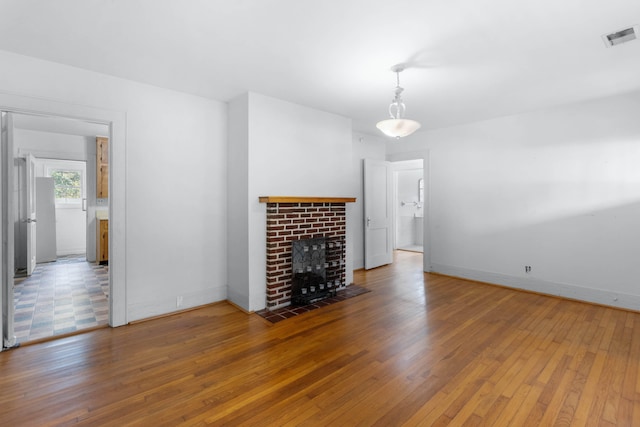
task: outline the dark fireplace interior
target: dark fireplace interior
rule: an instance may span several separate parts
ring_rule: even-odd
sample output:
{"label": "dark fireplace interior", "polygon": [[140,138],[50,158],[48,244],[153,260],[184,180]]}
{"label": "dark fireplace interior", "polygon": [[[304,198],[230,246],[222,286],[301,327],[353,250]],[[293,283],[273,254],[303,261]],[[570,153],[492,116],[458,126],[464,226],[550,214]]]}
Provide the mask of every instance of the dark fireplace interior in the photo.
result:
{"label": "dark fireplace interior", "polygon": [[292,242],[292,273],[293,271],[291,302],[292,305],[304,305],[312,303],[330,296],[334,296],[336,291],[333,280],[327,280],[327,270],[331,267],[327,259],[327,243],[324,237],[298,240]]}

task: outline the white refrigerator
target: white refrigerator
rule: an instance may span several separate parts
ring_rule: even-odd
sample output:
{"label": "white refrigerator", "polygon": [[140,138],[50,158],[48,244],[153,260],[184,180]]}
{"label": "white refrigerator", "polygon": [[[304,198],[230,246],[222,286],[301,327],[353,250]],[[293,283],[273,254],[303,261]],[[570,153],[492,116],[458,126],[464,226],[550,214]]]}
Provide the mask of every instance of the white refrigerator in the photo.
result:
{"label": "white refrigerator", "polygon": [[36,237],[36,262],[38,263],[55,261],[57,257],[56,252],[56,218],[55,207],[54,184],[53,178],[45,177],[36,177],[36,216],[37,220],[36,227],[37,232]]}

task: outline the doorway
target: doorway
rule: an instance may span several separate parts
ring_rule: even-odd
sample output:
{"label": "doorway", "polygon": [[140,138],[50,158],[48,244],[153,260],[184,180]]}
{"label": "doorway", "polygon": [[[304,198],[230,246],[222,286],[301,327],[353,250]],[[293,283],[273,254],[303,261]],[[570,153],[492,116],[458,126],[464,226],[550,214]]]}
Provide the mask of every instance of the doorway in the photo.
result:
{"label": "doorway", "polygon": [[425,195],[423,159],[392,162],[393,180],[393,193],[394,241],[394,249],[424,253],[424,243],[423,239],[424,231]]}
{"label": "doorway", "polygon": [[108,135],[110,136],[108,153],[109,169],[109,186],[110,192],[108,209],[109,223],[108,243],[109,253],[109,326],[116,327],[127,324],[127,307],[126,303],[127,275],[126,217],[126,112],[122,111],[69,103],[54,100],[0,92],[0,106],[2,121],[2,135],[0,147],[0,245],[0,275],[2,292],[0,294],[0,330],[2,330],[2,351],[15,346],[15,337],[13,333],[13,317],[14,305],[7,302],[13,301],[14,261],[14,225],[11,221],[13,217],[13,192],[14,188],[13,175],[13,151],[8,149],[12,138],[11,114],[15,113],[28,114],[74,121],[76,123],[101,124],[109,129]]}
{"label": "doorway", "polygon": [[[13,319],[12,325],[16,344],[107,325],[109,318],[109,277],[108,266],[96,265],[96,210],[108,208],[108,200],[97,200],[96,195],[96,135],[109,135],[109,126],[80,120],[31,114],[11,113],[12,137],[11,141],[14,171],[14,252]],[[33,225],[32,240],[26,236]],[[36,202],[31,201],[30,194],[34,194]]]}

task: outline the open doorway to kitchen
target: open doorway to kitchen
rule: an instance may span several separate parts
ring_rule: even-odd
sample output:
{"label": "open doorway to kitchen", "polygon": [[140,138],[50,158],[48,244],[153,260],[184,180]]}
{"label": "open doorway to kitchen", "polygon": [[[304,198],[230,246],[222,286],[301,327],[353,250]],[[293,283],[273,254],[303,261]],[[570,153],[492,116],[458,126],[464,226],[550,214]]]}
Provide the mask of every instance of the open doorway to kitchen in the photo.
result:
{"label": "open doorway to kitchen", "polygon": [[[108,325],[109,316],[109,274],[107,265],[96,263],[97,216],[108,211],[108,199],[97,197],[96,136],[109,136],[108,125],[58,117],[12,113],[13,137],[15,271],[13,293],[13,324],[16,343],[20,344]],[[31,194],[35,194],[35,204],[31,206]]]}
{"label": "open doorway to kitchen", "polygon": [[423,159],[392,162],[393,180],[393,195],[394,207],[393,211],[394,221],[394,249],[403,250],[424,253],[424,215],[426,206],[425,195]]}
{"label": "open doorway to kitchen", "polygon": [[[22,114],[69,121],[80,124],[102,124],[108,131],[108,179],[109,195],[108,206],[104,206],[109,223],[107,236],[109,261],[108,272],[109,291],[108,300],[108,326],[115,327],[127,324],[126,294],[127,284],[126,268],[127,254],[125,243],[126,217],[125,212],[126,154],[126,112],[106,109],[0,92],[1,120],[2,127],[0,149],[0,261],[1,292],[0,297],[0,328],[2,332],[2,351],[15,347],[16,341],[14,330],[14,277],[15,273],[14,204],[14,194],[16,190],[14,178],[13,135],[13,115]],[[89,206],[87,217],[91,221],[97,214],[97,208]],[[87,239],[95,238],[95,234],[88,232]],[[92,164],[88,161],[87,168]],[[87,247],[93,247],[88,242]]]}

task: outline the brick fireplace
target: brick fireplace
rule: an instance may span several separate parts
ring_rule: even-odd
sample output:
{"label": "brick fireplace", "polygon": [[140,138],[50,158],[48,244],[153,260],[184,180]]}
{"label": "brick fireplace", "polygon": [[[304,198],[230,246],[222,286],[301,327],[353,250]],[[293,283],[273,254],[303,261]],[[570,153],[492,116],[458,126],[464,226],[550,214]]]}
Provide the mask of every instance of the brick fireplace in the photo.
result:
{"label": "brick fireplace", "polygon": [[355,202],[355,198],[311,197],[292,197],[268,196],[259,198],[261,203],[266,203],[266,308],[270,310],[290,305],[293,279],[292,268],[292,242],[296,240],[326,238],[326,279],[331,286],[338,289],[345,286],[346,268],[345,264],[346,242],[346,203]]}

